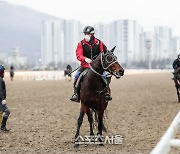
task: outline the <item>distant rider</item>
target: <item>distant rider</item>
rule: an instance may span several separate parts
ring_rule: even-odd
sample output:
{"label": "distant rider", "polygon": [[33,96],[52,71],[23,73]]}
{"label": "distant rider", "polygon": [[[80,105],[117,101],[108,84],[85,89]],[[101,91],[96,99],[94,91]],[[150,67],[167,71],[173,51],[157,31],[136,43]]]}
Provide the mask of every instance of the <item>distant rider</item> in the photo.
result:
{"label": "distant rider", "polygon": [[2,65],[0,65],[0,112],[4,114],[3,115],[1,125],[1,130],[4,131],[9,131],[6,127],[6,123],[8,118],[10,114],[10,111],[8,107],[7,108],[6,99],[6,87],[5,83],[3,79],[4,77],[4,73],[5,67]]}
{"label": "distant rider", "polygon": [[14,67],[12,66],[10,66],[10,75],[11,81],[13,81],[14,73]]}

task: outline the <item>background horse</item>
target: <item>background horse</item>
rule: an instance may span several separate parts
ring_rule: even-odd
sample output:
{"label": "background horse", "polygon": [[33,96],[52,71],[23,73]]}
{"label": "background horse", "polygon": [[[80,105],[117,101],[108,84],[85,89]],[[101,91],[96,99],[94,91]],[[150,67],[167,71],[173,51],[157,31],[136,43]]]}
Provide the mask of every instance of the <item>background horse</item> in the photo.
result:
{"label": "background horse", "polygon": [[180,68],[176,68],[178,69],[174,71],[176,72],[172,73],[174,74],[174,79],[173,77],[175,85],[177,92],[178,98],[179,104],[180,102],[180,96],[179,92],[180,86]]}
{"label": "background horse", "polygon": [[89,70],[81,83],[80,92],[80,96],[81,104],[80,113],[79,117],[77,121],[77,130],[75,136],[75,142],[74,147],[78,147],[78,138],[80,130],[80,128],[82,124],[84,115],[87,114],[89,123],[90,125],[90,136],[94,136],[93,127],[93,119],[91,111],[91,109],[96,112],[98,124],[98,133],[97,133],[99,137],[98,139],[102,144],[102,136],[103,122],[103,118],[104,112],[109,102],[105,100],[105,94],[107,89],[107,87],[110,92],[109,86],[108,88],[102,79],[102,75],[104,71],[107,71],[116,77],[117,79],[124,75],[124,70],[120,65],[117,60],[116,56],[113,53],[115,46],[112,50],[108,51],[104,51],[101,53],[99,55],[92,63]]}
{"label": "background horse", "polygon": [[71,73],[72,71],[72,67],[69,65],[68,64],[65,71],[64,69],[64,74],[66,81],[71,81],[72,79]]}

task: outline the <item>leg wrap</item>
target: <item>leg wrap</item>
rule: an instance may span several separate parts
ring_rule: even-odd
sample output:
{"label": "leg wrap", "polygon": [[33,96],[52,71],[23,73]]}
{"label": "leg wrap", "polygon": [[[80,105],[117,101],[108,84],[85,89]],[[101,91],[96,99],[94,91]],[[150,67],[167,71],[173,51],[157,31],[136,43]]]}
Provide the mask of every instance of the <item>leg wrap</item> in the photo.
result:
{"label": "leg wrap", "polygon": [[0,124],[2,122],[2,118],[3,112],[0,111]]}
{"label": "leg wrap", "polygon": [[7,108],[4,112],[4,113],[3,117],[8,118],[10,114],[10,110]]}

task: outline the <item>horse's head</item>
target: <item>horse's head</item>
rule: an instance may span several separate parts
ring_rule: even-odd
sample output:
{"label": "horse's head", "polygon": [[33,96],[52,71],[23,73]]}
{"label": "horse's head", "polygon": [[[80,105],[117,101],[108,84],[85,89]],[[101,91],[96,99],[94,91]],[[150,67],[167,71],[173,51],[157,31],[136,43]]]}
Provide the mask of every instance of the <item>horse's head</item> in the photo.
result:
{"label": "horse's head", "polygon": [[101,60],[102,68],[107,71],[113,75],[117,78],[119,78],[124,75],[124,70],[119,63],[118,64],[117,58],[114,54],[113,52],[115,48],[115,47],[110,50],[103,51],[101,55]]}

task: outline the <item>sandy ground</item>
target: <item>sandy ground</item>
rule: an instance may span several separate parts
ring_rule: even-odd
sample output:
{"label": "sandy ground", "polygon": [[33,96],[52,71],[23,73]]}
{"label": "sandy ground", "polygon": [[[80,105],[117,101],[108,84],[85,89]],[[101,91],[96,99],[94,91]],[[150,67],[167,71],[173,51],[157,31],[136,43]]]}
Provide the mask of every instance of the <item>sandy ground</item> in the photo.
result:
{"label": "sandy ground", "polygon": [[[66,82],[65,80],[49,81],[32,81],[28,80],[24,81],[16,77],[14,81],[10,81],[8,77],[5,78],[7,87],[7,101],[8,105],[11,110],[11,114],[8,121],[7,126],[11,131],[7,133],[0,133],[0,154],[23,153],[21,154],[36,153],[71,153],[85,153],[102,154],[106,153],[135,154],[141,154],[149,153],[157,143],[167,129],[177,113],[179,111],[180,105],[177,101],[176,93],[173,81],[171,79],[172,76],[170,72],[164,72],[160,73],[127,75],[117,80],[113,78],[111,86],[113,100],[109,102],[106,123],[109,131],[103,135],[114,135],[121,134],[124,138],[122,145],[106,145],[102,146],[96,145],[81,145],[78,149],[74,149],[72,144],[76,129],[76,124],[79,113],[80,104],[68,101],[72,93],[72,82]],[[89,127],[86,115],[81,130],[81,135],[89,135]],[[170,153],[177,153],[178,148]]]}

